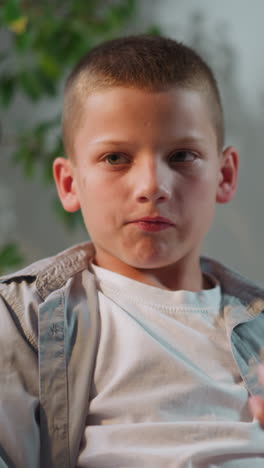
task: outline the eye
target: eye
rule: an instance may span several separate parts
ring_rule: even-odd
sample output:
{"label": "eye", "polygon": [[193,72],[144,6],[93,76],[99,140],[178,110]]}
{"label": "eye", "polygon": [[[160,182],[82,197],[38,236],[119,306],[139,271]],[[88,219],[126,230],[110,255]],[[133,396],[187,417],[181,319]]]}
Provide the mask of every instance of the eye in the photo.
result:
{"label": "eye", "polygon": [[175,152],[169,157],[170,162],[184,162],[193,161],[197,158],[196,154],[190,151],[186,150],[180,150]]}
{"label": "eye", "polygon": [[120,153],[116,153],[112,152],[114,153],[110,153],[105,156],[104,159],[109,165],[113,165],[122,164],[128,162],[128,159],[124,154]]}

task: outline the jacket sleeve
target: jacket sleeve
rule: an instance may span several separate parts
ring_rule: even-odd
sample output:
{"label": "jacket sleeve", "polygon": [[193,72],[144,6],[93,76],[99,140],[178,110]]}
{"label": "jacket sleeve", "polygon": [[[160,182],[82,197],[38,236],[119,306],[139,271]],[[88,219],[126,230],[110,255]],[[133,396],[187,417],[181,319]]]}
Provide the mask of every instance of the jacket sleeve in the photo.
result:
{"label": "jacket sleeve", "polygon": [[[0,283],[0,468],[39,468],[39,411],[38,368],[38,353],[34,345],[34,327],[37,323],[36,312],[37,308],[32,295],[32,287],[23,281],[13,281],[7,284]],[[13,304],[19,304],[19,311]],[[14,302],[10,299],[14,298]]]}

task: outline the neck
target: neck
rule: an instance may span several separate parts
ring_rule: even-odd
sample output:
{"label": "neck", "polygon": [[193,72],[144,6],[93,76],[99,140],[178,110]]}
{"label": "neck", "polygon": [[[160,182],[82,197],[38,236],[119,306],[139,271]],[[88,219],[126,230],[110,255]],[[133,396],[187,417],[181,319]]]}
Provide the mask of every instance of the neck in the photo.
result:
{"label": "neck", "polygon": [[105,256],[103,258],[99,255],[95,254],[93,261],[96,265],[122,275],[139,282],[145,284],[163,289],[174,291],[177,290],[186,290],[196,292],[206,289],[210,289],[212,286],[208,278],[201,272],[199,257],[197,258],[196,262],[187,261],[183,259],[174,264],[155,269],[140,269],[124,263],[116,258]]}

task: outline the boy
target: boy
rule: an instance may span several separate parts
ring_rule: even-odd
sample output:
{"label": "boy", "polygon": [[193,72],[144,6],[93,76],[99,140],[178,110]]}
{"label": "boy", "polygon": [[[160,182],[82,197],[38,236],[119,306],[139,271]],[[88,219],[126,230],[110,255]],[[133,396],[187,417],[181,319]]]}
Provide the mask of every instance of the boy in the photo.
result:
{"label": "boy", "polygon": [[[0,467],[54,468],[79,467],[178,467],[261,467],[264,462],[264,433],[259,422],[263,422],[262,384],[258,382],[257,367],[261,360],[264,326],[264,291],[214,260],[200,257],[202,241],[211,224],[216,203],[228,203],[232,198],[237,187],[238,155],[234,147],[224,148],[224,129],[221,103],[217,85],[211,70],[194,51],[180,43],[161,37],[139,36],[118,39],[99,45],[84,57],[71,73],[66,85],[63,115],[63,137],[67,158],[57,158],[52,166],[59,196],[64,208],[71,213],[80,209],[92,242],[75,246],[53,257],[39,261],[19,272],[1,278],[0,326],[1,383],[0,388]],[[249,395],[254,395],[251,402],[253,416],[248,407]]]}

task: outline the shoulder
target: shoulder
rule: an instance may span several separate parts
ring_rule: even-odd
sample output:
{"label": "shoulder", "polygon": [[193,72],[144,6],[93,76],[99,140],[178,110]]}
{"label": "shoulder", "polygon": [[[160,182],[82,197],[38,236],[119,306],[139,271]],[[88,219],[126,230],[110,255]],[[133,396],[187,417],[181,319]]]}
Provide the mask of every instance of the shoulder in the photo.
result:
{"label": "shoulder", "polygon": [[221,287],[222,293],[229,297],[235,297],[251,311],[254,315],[264,310],[264,287],[250,280],[234,269],[224,264],[217,260],[208,257],[202,256],[200,260],[202,270],[214,276],[219,282]]}
{"label": "shoulder", "polygon": [[89,260],[94,254],[94,248],[92,243],[86,242],[71,247],[53,256],[42,259],[16,272],[0,277],[0,316],[3,318],[5,314],[12,315],[19,326],[24,332],[28,341],[36,348],[36,341],[38,322],[38,310],[39,306],[48,296],[52,292],[64,286],[68,279],[74,276],[88,266]]}
{"label": "shoulder", "polygon": [[45,281],[47,288],[55,290],[58,285],[58,282],[62,283],[67,281],[67,279],[76,273],[87,267],[89,260],[94,255],[94,248],[92,242],[85,242],[71,247],[60,252],[55,255],[37,261],[18,271],[0,277],[0,291],[5,291],[13,282],[18,284],[24,281],[29,285],[33,283],[36,283],[36,288],[40,294],[43,293],[45,299],[46,293],[43,289],[43,284]]}
{"label": "shoulder", "polygon": [[27,266],[22,269],[17,271],[0,277],[0,284],[7,284],[13,281],[16,281],[22,278],[36,278],[45,272],[49,271],[53,267],[59,264],[63,264],[69,266],[70,262],[75,261],[81,261],[85,259],[88,260],[94,253],[94,248],[92,242],[85,242],[73,246],[62,251],[52,256],[45,258],[39,260]]}

